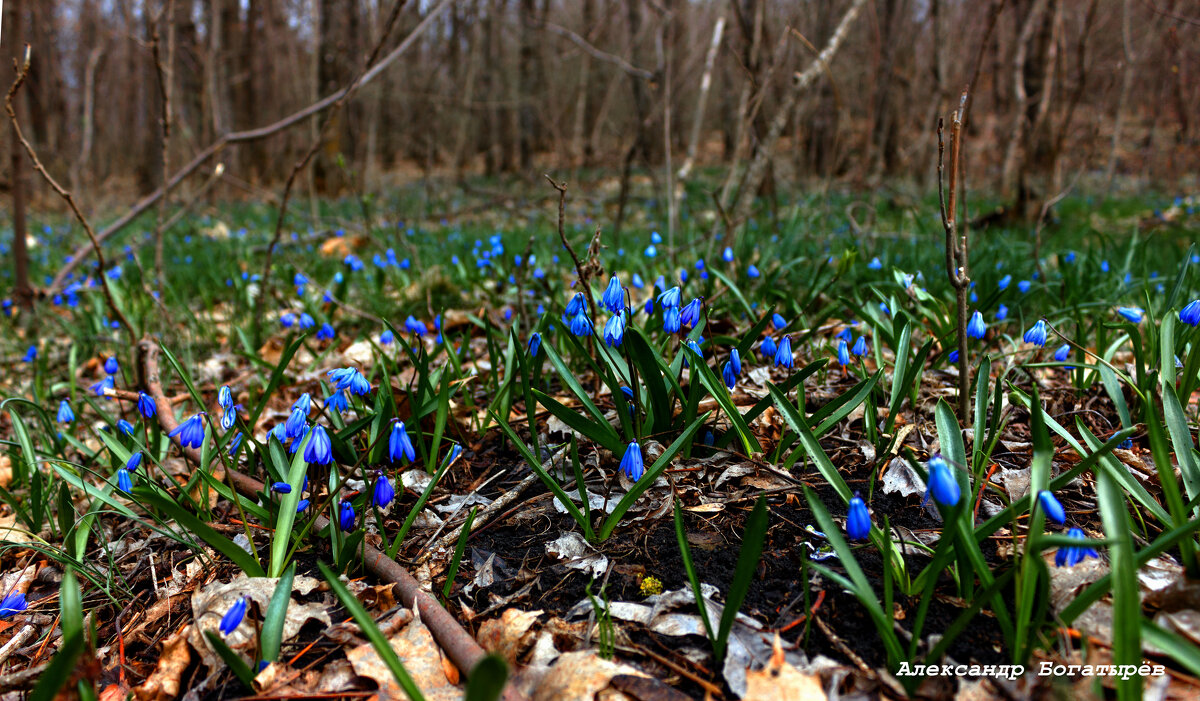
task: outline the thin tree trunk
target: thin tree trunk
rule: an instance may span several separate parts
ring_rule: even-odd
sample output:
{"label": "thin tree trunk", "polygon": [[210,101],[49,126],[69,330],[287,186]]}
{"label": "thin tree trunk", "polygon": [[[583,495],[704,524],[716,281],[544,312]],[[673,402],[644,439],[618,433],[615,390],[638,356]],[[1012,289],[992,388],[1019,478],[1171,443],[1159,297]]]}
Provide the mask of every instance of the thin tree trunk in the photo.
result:
{"label": "thin tree trunk", "polygon": [[705,58],[705,63],[700,85],[700,89],[689,137],[685,159],[678,172],[678,177],[681,182],[687,179],[694,165],[702,133],[702,128],[707,100],[711,85],[713,68],[722,37],[725,21],[724,16],[719,16],[715,24],[709,48]]}
{"label": "thin tree trunk", "polygon": [[1025,82],[1025,70],[1029,45],[1047,7],[1048,0],[1034,0],[1034,3],[1022,26],[1018,39],[1012,65],[1014,123],[1011,130],[1005,154],[1002,179],[1002,192],[1007,199],[1016,196],[1018,176],[1018,169],[1021,164],[1021,153],[1026,139],[1028,98]]}
{"label": "thin tree trunk", "polygon": [[1134,73],[1133,69],[1134,59],[1134,52],[1132,42],[1131,19],[1131,6],[1132,0],[1123,0],[1122,9],[1122,47],[1123,51],[1122,78],[1118,104],[1114,122],[1110,151],[1105,170],[1105,182],[1104,189],[1106,193],[1111,193],[1112,184],[1117,166],[1121,135],[1124,124],[1129,96],[1133,83]]}
{"label": "thin tree trunk", "polygon": [[[29,284],[26,218],[26,173],[25,158],[17,138],[15,125],[10,123],[10,167],[13,231],[12,251],[14,283],[12,296],[18,305],[27,309],[32,306],[32,290]],[[23,0],[10,0],[8,30],[9,46],[14,47],[16,61],[23,61]],[[13,109],[21,110],[26,100],[19,94]]]}

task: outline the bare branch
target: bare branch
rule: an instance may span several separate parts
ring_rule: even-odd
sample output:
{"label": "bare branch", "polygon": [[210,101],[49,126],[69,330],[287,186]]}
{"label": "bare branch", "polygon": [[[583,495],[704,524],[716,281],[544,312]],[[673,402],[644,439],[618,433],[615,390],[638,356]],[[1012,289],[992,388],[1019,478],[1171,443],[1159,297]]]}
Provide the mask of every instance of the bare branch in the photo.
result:
{"label": "bare branch", "polygon": [[555,34],[567,38],[596,59],[615,65],[628,74],[647,81],[654,77],[654,73],[645,69],[637,67],[620,57],[603,51],[597,48],[580,35],[566,28],[546,21],[541,26]]}

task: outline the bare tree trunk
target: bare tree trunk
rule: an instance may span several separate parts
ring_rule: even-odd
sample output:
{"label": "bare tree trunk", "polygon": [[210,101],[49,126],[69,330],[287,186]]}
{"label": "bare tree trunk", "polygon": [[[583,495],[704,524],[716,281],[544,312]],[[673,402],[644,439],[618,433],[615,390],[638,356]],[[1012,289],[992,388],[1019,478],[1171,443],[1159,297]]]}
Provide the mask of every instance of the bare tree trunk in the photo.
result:
{"label": "bare tree trunk", "polygon": [[1121,135],[1124,124],[1129,96],[1133,84],[1134,72],[1134,53],[1132,41],[1131,16],[1131,6],[1132,0],[1123,0],[1122,7],[1122,48],[1123,52],[1121,89],[1114,123],[1109,157],[1105,169],[1105,182],[1104,189],[1106,193],[1111,193],[1112,184],[1117,166]]}
{"label": "bare tree trunk", "polygon": [[689,137],[685,159],[678,172],[678,177],[681,182],[687,179],[694,164],[702,134],[702,128],[707,100],[712,80],[712,73],[722,36],[725,23],[725,16],[719,16],[715,24],[709,48],[705,58],[705,63],[700,85],[700,89]]}
{"label": "bare tree trunk", "polygon": [[1014,123],[1011,130],[1005,154],[1002,181],[1002,192],[1006,198],[1015,198],[1018,185],[1018,171],[1022,158],[1022,150],[1026,142],[1029,118],[1028,113],[1028,96],[1026,88],[1026,65],[1030,43],[1041,22],[1049,0],[1035,0],[1021,28],[1014,55],[1012,67]]}
{"label": "bare tree trunk", "polygon": [[[12,252],[14,284],[12,294],[13,298],[18,305],[27,309],[32,307],[32,290],[29,284],[26,218],[26,196],[27,182],[25,158],[17,138],[15,125],[10,123],[10,167],[13,232]],[[23,0],[11,0],[7,8],[9,17],[7,23],[9,46],[14,47],[14,61],[24,61]],[[26,100],[19,94],[14,109],[21,110]]]}

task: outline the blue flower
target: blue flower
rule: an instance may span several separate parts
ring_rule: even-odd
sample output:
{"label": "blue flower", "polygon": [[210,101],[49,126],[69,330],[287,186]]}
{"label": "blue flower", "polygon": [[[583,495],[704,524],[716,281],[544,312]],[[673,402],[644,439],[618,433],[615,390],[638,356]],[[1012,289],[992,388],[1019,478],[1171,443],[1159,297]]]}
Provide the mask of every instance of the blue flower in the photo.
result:
{"label": "blue flower", "polygon": [[734,371],[730,362],[726,362],[723,367],[722,372],[722,377],[724,382],[729,390],[733,389],[736,383],[736,374]]}
{"label": "blue flower", "polygon": [[748,277],[753,278],[758,278],[761,274],[759,270],[754,264],[748,266],[747,271]]}
{"label": "blue flower", "polygon": [[133,472],[137,470],[143,459],[143,453],[139,451],[133,453],[127,461],[124,469],[128,470],[129,472]]}
{"label": "blue flower", "polygon": [[291,407],[292,411],[300,410],[306,415],[311,411],[312,401],[310,393],[305,392],[298,397]]}
{"label": "blue flower", "polygon": [[1026,280],[1018,281],[1018,288],[1021,293],[1027,293],[1031,287],[1031,282]]}
{"label": "blue flower", "polygon": [[221,620],[219,628],[221,633],[226,636],[232,633],[242,622],[245,616],[248,599],[243,596],[238,598],[223,616]]}
{"label": "blue flower", "polygon": [[624,293],[619,279],[614,275],[610,279],[601,299],[603,306],[610,312],[616,313],[624,308]]}
{"label": "blue flower", "polygon": [[280,481],[281,482],[275,482],[270,485],[270,490],[280,494],[287,494],[291,493],[292,489],[291,485],[289,483]]}
{"label": "blue flower", "polygon": [[674,286],[658,295],[657,301],[659,305],[664,308],[678,308],[681,302],[681,292],[679,286]]}
{"label": "blue flower", "polygon": [[1006,289],[1011,283],[1012,279],[1012,275],[1006,275],[999,281],[998,286],[1000,290]]}
{"label": "blue flower", "polygon": [[642,289],[645,284],[643,278],[639,274],[635,272],[632,276],[631,280],[631,284],[634,288],[638,289]]}
{"label": "blue flower", "polygon": [[367,394],[370,390],[370,386],[366,379],[358,369],[346,367],[332,370],[327,373],[331,381],[338,390],[349,390],[354,394],[363,395]]}
{"label": "blue flower", "polygon": [[1141,308],[1135,307],[1117,307],[1117,313],[1130,322],[1136,324],[1141,322],[1144,312]]}
{"label": "blue flower", "polygon": [[233,455],[237,450],[243,438],[243,434],[239,431],[233,436],[228,445],[228,454]]}
{"label": "blue flower", "polygon": [[1053,356],[1055,361],[1059,362],[1063,362],[1067,360],[1070,354],[1071,348],[1069,344],[1064,344],[1055,351]]}
{"label": "blue flower", "polygon": [[777,350],[774,360],[775,365],[790,368],[794,367],[794,360],[792,354],[791,342],[790,337],[785,335],[781,339],[778,344]]}
{"label": "blue flower", "polygon": [[662,243],[662,239],[660,234],[656,231],[652,231],[651,236],[651,243],[657,244]]}
{"label": "blue flower", "polygon": [[787,322],[782,315],[778,313],[774,313],[772,317],[772,324],[776,330],[783,330],[787,326]]}
{"label": "blue flower", "polygon": [[685,306],[681,311],[681,323],[690,327],[694,327],[699,321],[702,311],[702,303],[699,298],[695,298]]}
{"label": "blue flower", "polygon": [[733,262],[735,258],[734,253],[731,247],[726,246],[722,253],[722,257],[725,262]]}
{"label": "blue flower", "polygon": [[1008,309],[1006,305],[1000,304],[995,317],[997,322],[1000,322],[1006,319],[1008,315]]}
{"label": "blue flower", "polygon": [[603,334],[606,344],[611,347],[616,347],[621,345],[625,331],[625,326],[623,313],[618,313],[613,315],[608,321],[605,326]]}
{"label": "blue flower", "polygon": [[846,524],[846,532],[851,540],[864,540],[869,536],[872,526],[869,512],[865,503],[857,491],[850,501]]}
{"label": "blue flower", "polygon": [[404,324],[406,331],[415,335],[425,335],[427,332],[427,328],[425,324],[410,314],[406,319]]}
{"label": "blue flower", "polygon": [[951,364],[957,364],[959,357],[959,350],[952,350],[948,355],[948,362]]}
{"label": "blue flower", "polygon": [[635,441],[629,443],[626,451],[620,463],[620,469],[624,471],[629,479],[636,482],[644,474],[644,466],[641,448],[638,443]]}
{"label": "blue flower", "polygon": [[837,359],[840,365],[844,367],[849,365],[851,361],[849,350],[845,340],[839,340],[837,348]]}
{"label": "blue flower", "polygon": [[134,426],[125,419],[120,419],[118,422],[117,427],[120,432],[128,435],[132,435],[134,431]]}
{"label": "blue flower", "polygon": [[585,309],[585,302],[583,294],[577,291],[568,303],[565,310],[564,319],[571,319]]}
{"label": "blue flower", "polygon": [[774,340],[770,335],[762,339],[759,346],[759,350],[762,356],[766,359],[773,359],[777,351],[777,346]]}
{"label": "blue flower", "polygon": [[868,352],[868,347],[866,341],[865,336],[859,336],[855,342],[851,350],[854,355],[860,356],[866,356]]}
{"label": "blue flower", "polygon": [[298,407],[293,409],[285,423],[284,435],[288,438],[294,439],[302,435],[307,427],[307,414],[300,408]]}
{"label": "blue flower", "polygon": [[[1059,567],[1065,566],[1072,567],[1087,558],[1099,558],[1099,554],[1092,548],[1085,545],[1077,546],[1060,546],[1055,557],[1055,565]],[[1080,528],[1074,527],[1067,531],[1067,537],[1086,541],[1086,536]]]}
{"label": "blue flower", "polygon": [[592,331],[592,323],[585,311],[581,311],[573,317],[570,322],[570,332],[577,337],[585,337],[591,335]]}
{"label": "blue flower", "polygon": [[537,357],[539,353],[542,342],[542,335],[538,332],[534,332],[529,339],[529,352],[532,357]]}
{"label": "blue flower", "polygon": [[332,340],[337,335],[334,328],[329,322],[324,322],[318,330],[315,336],[317,340]]}
{"label": "blue flower", "polygon": [[296,511],[298,513],[304,512],[308,507],[310,503],[309,499],[303,498],[297,502],[297,506]]}
{"label": "blue flower", "polygon": [[205,427],[203,419],[206,413],[200,412],[192,416],[176,427],[169,435],[171,437],[179,436],[180,444],[185,447],[198,448],[203,444],[205,434]]}
{"label": "blue flower", "polygon": [[24,611],[28,608],[24,593],[15,591],[4,597],[0,604],[0,619],[7,618]]}
{"label": "blue flower", "polygon": [[342,530],[347,532],[353,530],[355,523],[356,515],[352,505],[349,501],[343,500],[340,505],[339,521],[339,525]]}
{"label": "blue flower", "polygon": [[343,390],[336,390],[326,401],[326,407],[332,408],[340,413],[346,411],[348,408],[348,402],[345,394]]}
{"label": "blue flower", "polygon": [[[689,339],[685,345],[698,355],[702,360],[704,356],[701,348],[695,340]],[[683,361],[684,367],[689,367],[687,356],[684,354]]]}
{"label": "blue flower", "polygon": [[332,462],[332,445],[325,428],[318,424],[311,429],[309,440],[304,453],[304,460],[311,464],[327,465]]}
{"label": "blue flower", "polygon": [[1109,272],[1110,268],[1110,264],[1107,260],[1103,260],[1100,265],[1101,272]]}
{"label": "blue flower", "polygon": [[1181,322],[1194,327],[1200,324],[1200,299],[1189,302],[1180,312],[1179,317]]}
{"label": "blue flower", "polygon": [[105,360],[104,367],[105,374],[114,375],[119,372],[119,364],[115,356],[110,356]]}
{"label": "blue flower", "polygon": [[981,339],[985,336],[987,327],[982,315],[977,309],[973,314],[967,326],[967,335],[972,338]]}
{"label": "blue flower", "polygon": [[75,416],[67,400],[60,400],[60,404],[58,409],[56,418],[59,423],[68,424],[75,420]]}
{"label": "blue flower", "polygon": [[742,371],[742,365],[738,349],[736,347],[731,349],[729,362],[735,375],[740,375]]}
{"label": "blue flower", "polygon": [[157,408],[153,399],[148,395],[143,392],[139,392],[137,403],[137,408],[140,414],[145,418],[153,418],[156,414]]}
{"label": "blue flower", "polygon": [[306,330],[315,326],[315,321],[311,315],[306,312],[300,315],[299,320],[299,328]]}
{"label": "blue flower", "polygon": [[31,363],[37,358],[38,352],[36,345],[30,345],[25,354],[22,360],[27,363]]}
{"label": "blue flower", "polygon": [[649,258],[656,257],[657,253],[656,247],[653,245],[648,245],[644,252],[644,255]]}
{"label": "blue flower", "polygon": [[384,329],[381,333],[379,339],[379,344],[386,346],[392,344],[394,340],[394,334],[391,329]]}
{"label": "blue flower", "polygon": [[853,338],[853,334],[850,328],[846,327],[840,332],[835,337],[835,339],[840,340],[847,343],[851,342]]}
{"label": "blue flower", "polygon": [[218,392],[218,405],[222,408],[227,410],[233,407],[233,399],[231,390],[227,385],[223,385]]}
{"label": "blue flower", "polygon": [[879,257],[875,257],[868,263],[867,268],[871,270],[878,270],[882,269],[883,265]]}
{"label": "blue flower", "polygon": [[681,312],[678,306],[670,306],[665,308],[663,316],[663,329],[668,333],[675,333],[679,332],[682,323]]}
{"label": "blue flower", "polygon": [[118,489],[123,492],[128,493],[133,489],[132,480],[129,471],[124,468],[119,468],[117,471],[117,477]]}
{"label": "blue flower", "polygon": [[939,455],[935,454],[928,460],[928,482],[925,499],[931,495],[936,502],[946,507],[953,507],[959,502],[961,495],[960,488],[948,465]]}
{"label": "blue flower", "polygon": [[1035,325],[1026,331],[1023,337],[1024,342],[1040,347],[1044,347],[1047,337],[1047,328],[1044,320],[1038,320]]}
{"label": "blue flower", "polygon": [[373,494],[373,505],[380,507],[385,507],[395,498],[395,492],[393,487],[387,477],[382,472],[378,472]]}
{"label": "blue flower", "polygon": [[1043,490],[1038,493],[1038,501],[1047,517],[1053,521],[1061,525],[1065,523],[1066,515],[1063,507],[1051,491]]}
{"label": "blue flower", "polygon": [[405,425],[402,421],[394,420],[389,438],[389,459],[394,462],[399,461],[402,457],[406,460],[410,462],[415,460],[415,450],[411,441],[407,433]]}

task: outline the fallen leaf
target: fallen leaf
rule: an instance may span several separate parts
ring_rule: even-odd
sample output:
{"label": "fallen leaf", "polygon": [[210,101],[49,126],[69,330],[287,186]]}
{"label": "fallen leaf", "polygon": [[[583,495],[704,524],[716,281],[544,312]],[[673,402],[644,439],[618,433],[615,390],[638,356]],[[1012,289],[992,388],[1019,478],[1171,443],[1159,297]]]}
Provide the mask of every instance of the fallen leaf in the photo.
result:
{"label": "fallen leaf", "polygon": [[166,701],[180,697],[182,676],[190,664],[191,656],[188,639],[192,626],[187,625],[165,641],[156,668],[143,684],[133,690],[134,696],[141,701]]}
{"label": "fallen leaf", "polygon": [[504,657],[510,666],[515,666],[520,655],[532,644],[535,634],[531,630],[537,622],[543,610],[525,611],[513,607],[504,611],[499,618],[486,621],[480,626],[477,640],[485,650],[497,653]]}
{"label": "fallen leaf", "polygon": [[748,701],[825,701],[827,696],[822,688],[819,677],[802,673],[786,661],[778,635],[776,635],[773,646],[773,653],[766,667],[761,670],[747,670],[746,675],[746,692],[744,698]]}
{"label": "fallen leaf", "polygon": [[[458,701],[462,696],[462,691],[448,681],[442,662],[440,651],[428,630],[419,619],[414,619],[401,633],[390,638],[389,642],[411,677],[426,699],[430,701]],[[374,680],[380,687],[382,697],[401,699],[409,698],[401,689],[391,672],[372,644],[366,643],[350,650],[346,654],[357,674]]]}
{"label": "fallen leaf", "polygon": [[545,548],[547,553],[563,560],[566,567],[591,573],[596,578],[602,577],[608,566],[608,558],[604,555],[594,551],[590,545],[576,532],[567,532],[562,534],[556,540],[546,543]]}
{"label": "fallen leaf", "polygon": [[0,541],[17,544],[34,542],[37,540],[24,527],[16,525],[16,514],[5,516],[0,516]]}
{"label": "fallen leaf", "polygon": [[628,665],[602,659],[593,652],[581,651],[562,654],[541,679],[531,696],[531,701],[592,701],[597,698],[603,698],[609,701],[627,700],[632,697],[611,688],[612,678],[621,675],[648,677],[646,674]]}

